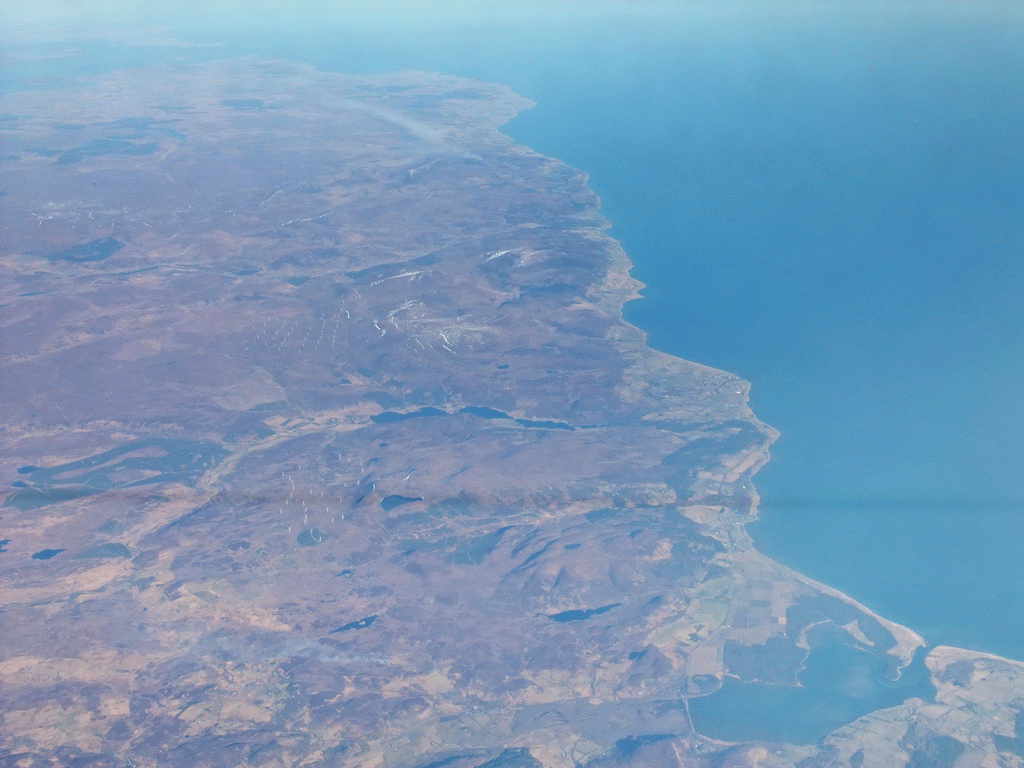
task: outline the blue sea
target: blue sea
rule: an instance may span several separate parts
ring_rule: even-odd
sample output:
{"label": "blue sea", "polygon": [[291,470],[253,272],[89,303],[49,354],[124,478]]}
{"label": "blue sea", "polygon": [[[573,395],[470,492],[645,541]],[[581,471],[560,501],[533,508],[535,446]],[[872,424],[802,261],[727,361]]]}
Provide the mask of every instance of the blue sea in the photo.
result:
{"label": "blue sea", "polygon": [[[429,69],[506,83],[538,103],[503,129],[518,141],[585,171],[646,289],[624,312],[660,350],[737,373],[752,382],[752,408],[782,433],[768,466],[754,480],[764,502],[752,533],[762,551],[924,634],[931,644],[953,644],[1024,660],[1024,102],[1024,17],[1008,5],[894,3],[801,5],[659,6],[617,14],[567,6],[561,13],[407,13],[389,18],[302,15],[271,20],[204,17],[169,20],[178,38],[219,44],[217,48],[156,48],[96,40],[78,48],[82,67],[107,68],[179,56],[197,58],[259,53],[307,61],[327,70],[358,72]],[[7,79],[59,77],[66,60],[7,72]]]}

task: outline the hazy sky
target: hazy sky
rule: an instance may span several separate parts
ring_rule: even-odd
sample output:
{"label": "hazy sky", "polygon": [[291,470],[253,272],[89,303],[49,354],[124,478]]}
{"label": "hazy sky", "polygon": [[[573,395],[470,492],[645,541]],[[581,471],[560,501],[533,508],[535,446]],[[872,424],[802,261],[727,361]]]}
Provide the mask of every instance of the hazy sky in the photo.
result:
{"label": "hazy sky", "polygon": [[905,15],[937,13],[1011,15],[1024,15],[1022,4],[1000,0],[989,2],[957,0],[770,0],[557,0],[396,0],[209,0],[155,0],[7,0],[0,8],[0,24],[5,38],[29,34],[94,34],[109,30],[170,25],[236,24],[262,26],[276,24],[311,23],[320,28],[334,24],[468,24],[508,19],[542,18],[616,21],[629,18],[672,17],[681,21],[687,17],[720,18],[725,22],[739,18],[783,18],[807,15],[882,14]]}

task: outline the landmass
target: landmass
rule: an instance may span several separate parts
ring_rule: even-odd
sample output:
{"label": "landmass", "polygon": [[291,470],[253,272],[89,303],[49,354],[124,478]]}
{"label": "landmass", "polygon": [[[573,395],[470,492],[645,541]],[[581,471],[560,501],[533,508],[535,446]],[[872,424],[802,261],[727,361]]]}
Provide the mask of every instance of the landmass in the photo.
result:
{"label": "landmass", "polygon": [[[17,92],[3,99],[0,474],[8,483],[0,523],[0,763],[12,766],[365,766],[528,768],[532,766],[1021,766],[1024,749],[1024,682],[1017,662],[950,648],[926,649],[921,637],[756,552],[745,530],[759,502],[752,481],[776,435],[747,406],[748,384],[735,376],[654,351],[620,313],[640,289],[583,173],[517,144],[497,129],[532,104],[503,86],[422,72],[351,77],[291,62],[255,58],[135,69],[87,78],[66,89]],[[694,725],[697,706],[733,682],[798,687],[809,658],[836,642],[881,664],[894,686],[923,655],[924,693],[862,715],[810,743],[717,739]]]}

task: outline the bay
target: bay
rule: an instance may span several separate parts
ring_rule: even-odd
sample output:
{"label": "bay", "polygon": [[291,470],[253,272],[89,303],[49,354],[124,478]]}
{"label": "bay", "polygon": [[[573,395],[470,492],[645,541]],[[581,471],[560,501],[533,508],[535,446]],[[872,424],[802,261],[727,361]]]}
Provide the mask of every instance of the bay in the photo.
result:
{"label": "bay", "polygon": [[891,681],[885,678],[885,664],[874,655],[849,645],[841,630],[834,627],[820,627],[812,632],[816,646],[799,674],[800,686],[741,682],[733,678],[726,678],[721,689],[711,695],[689,700],[689,711],[694,727],[705,736],[730,741],[755,740],[808,745],[818,743],[834,730],[878,709],[896,706],[911,696],[934,703],[935,692],[924,664],[925,649],[918,649],[913,664],[903,670],[899,680]]}

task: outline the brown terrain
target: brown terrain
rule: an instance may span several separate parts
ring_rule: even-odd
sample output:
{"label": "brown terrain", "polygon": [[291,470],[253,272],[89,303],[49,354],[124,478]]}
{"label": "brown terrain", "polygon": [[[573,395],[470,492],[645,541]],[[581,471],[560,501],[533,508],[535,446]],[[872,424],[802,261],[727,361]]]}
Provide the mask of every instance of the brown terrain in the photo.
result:
{"label": "brown terrain", "polygon": [[75,88],[17,93],[4,97],[0,322],[0,473],[8,484],[0,528],[0,766],[324,766],[489,768],[655,766],[1011,766],[1024,754],[1024,683],[1018,663],[949,648],[932,649],[926,660],[936,694],[867,714],[814,745],[731,743],[703,736],[691,724],[691,703],[731,678],[792,686],[823,625],[882,661],[896,678],[924,642],[915,634],[760,555],[743,530],[758,504],[751,480],[775,435],[746,407],[747,384],[732,375],[658,353],[619,314],[639,288],[581,173],[512,142],[496,129],[531,103],[500,86],[414,71],[372,78],[339,75],[284,61],[250,59],[125,71],[83,81]]}

